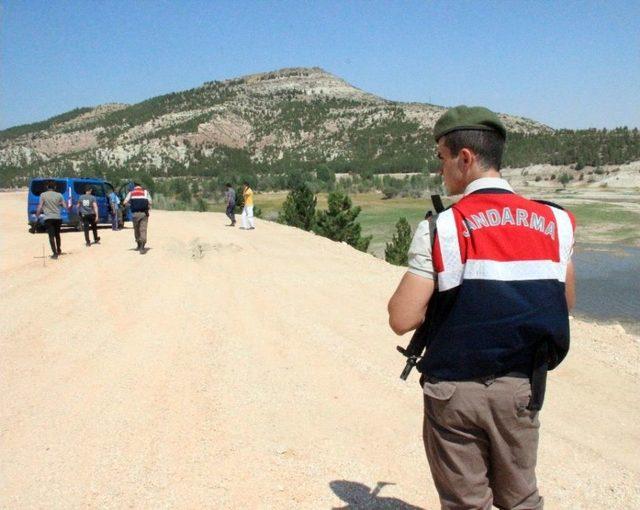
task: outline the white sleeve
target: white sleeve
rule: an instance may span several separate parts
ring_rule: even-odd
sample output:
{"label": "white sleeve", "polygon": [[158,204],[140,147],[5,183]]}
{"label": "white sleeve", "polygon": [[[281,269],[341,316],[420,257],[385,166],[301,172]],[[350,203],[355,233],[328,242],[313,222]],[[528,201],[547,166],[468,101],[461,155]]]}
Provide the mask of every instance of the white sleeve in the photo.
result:
{"label": "white sleeve", "polygon": [[435,280],[436,279],[432,261],[432,250],[431,243],[429,222],[425,220],[420,222],[413,237],[408,253],[408,272],[415,274],[422,277]]}

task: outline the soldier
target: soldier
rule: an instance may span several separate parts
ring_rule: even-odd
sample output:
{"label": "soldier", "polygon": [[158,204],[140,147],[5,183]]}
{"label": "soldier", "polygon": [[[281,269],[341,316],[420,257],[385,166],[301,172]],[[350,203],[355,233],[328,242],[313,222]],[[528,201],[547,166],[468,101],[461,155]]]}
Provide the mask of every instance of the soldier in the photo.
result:
{"label": "soldier", "polygon": [[134,233],[136,244],[136,250],[142,254],[146,253],[147,232],[149,212],[151,208],[152,201],[150,193],[137,183],[133,189],[126,196],[123,202],[124,207],[130,204],[133,219]]}
{"label": "soldier", "polygon": [[62,254],[61,245],[61,235],[60,235],[62,220],[60,208],[67,209],[63,196],[55,190],[55,186],[54,182],[47,182],[47,191],[41,193],[35,215],[36,221],[40,214],[44,212],[44,222],[47,231],[52,252],[51,258],[56,259]]}
{"label": "soldier", "polygon": [[568,310],[575,302],[573,265],[571,261],[575,223],[572,215],[557,206],[531,201],[515,193],[499,172],[507,131],[497,115],[484,108],[460,106],[443,113],[434,128],[444,185],[450,195],[463,194],[457,203],[438,215],[432,241],[428,222],[423,221],[416,231],[409,252],[409,267],[388,304],[390,326],[398,335],[413,330],[426,319],[426,353],[418,364],[424,396],[423,438],[431,472],[443,509],[490,509],[492,505],[505,509],[542,509],[543,502],[538,492],[535,473],[539,427],[538,413],[542,405],[546,368],[554,368],[567,353],[569,342]]}

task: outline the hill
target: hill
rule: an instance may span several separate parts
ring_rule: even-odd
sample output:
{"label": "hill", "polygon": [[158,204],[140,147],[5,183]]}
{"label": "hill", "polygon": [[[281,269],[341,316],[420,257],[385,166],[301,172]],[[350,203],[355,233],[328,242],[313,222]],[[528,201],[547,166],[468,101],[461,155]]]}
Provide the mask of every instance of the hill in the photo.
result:
{"label": "hill", "polygon": [[[216,174],[230,167],[236,171],[265,172],[307,162],[314,164],[330,162],[341,168],[366,164],[376,171],[419,169],[424,167],[426,161],[435,161],[432,146],[424,144],[444,107],[426,104],[393,102],[357,89],[339,78],[319,68],[293,68],[208,83],[194,89],[158,96],[133,105],[112,104],[89,108],[79,108],[44,121],[0,131],[0,171],[18,176],[35,172],[39,174],[86,171],[101,174],[111,169],[126,169],[129,173],[141,171],[155,175],[199,175]],[[512,132],[527,134],[551,133],[551,129],[538,122],[502,113],[502,118]]]}
{"label": "hill", "polygon": [[[438,505],[421,444],[421,392],[414,373],[407,384],[397,378],[403,363],[394,346],[409,339],[396,339],[387,326],[386,302],[404,270],[340,244],[293,228],[258,220],[254,232],[227,228],[223,214],[153,211],[149,229],[149,251],[144,257],[134,252],[132,231],[101,230],[102,244],[85,248],[81,232],[63,232],[63,255],[57,262],[40,258],[46,236],[27,234],[24,219],[25,193],[0,193],[0,224],[4,241],[0,246],[0,325],[2,456],[1,508],[135,507],[220,508],[434,508]],[[551,374],[543,418],[538,477],[548,507],[556,509],[595,508],[624,509],[640,507],[640,462],[638,450],[640,344],[617,327],[572,321],[573,346],[566,362]]]}

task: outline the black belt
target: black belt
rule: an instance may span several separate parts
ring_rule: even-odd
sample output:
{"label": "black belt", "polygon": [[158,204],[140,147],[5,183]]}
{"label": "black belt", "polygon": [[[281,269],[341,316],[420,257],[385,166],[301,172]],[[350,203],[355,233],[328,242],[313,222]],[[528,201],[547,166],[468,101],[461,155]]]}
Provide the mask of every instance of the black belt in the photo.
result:
{"label": "black belt", "polygon": [[[517,378],[530,379],[530,374],[520,371],[511,371],[507,372],[503,372],[474,378],[464,379],[456,379],[455,382],[462,382],[467,381],[480,382],[485,384],[493,381],[498,378],[505,377],[513,377]],[[435,383],[443,381],[447,381],[433,376],[426,376],[425,380],[429,382]]]}
{"label": "black belt", "polygon": [[529,379],[530,375],[524,372],[518,371],[510,371],[510,372],[494,374],[477,378],[471,379],[472,381],[476,381],[480,382],[485,383],[491,382],[498,378],[505,377],[513,377],[518,378]]}
{"label": "black belt", "polygon": [[502,374],[501,374],[497,377],[507,377],[526,378],[526,379],[530,378],[530,374],[524,372],[518,371],[513,371]]}

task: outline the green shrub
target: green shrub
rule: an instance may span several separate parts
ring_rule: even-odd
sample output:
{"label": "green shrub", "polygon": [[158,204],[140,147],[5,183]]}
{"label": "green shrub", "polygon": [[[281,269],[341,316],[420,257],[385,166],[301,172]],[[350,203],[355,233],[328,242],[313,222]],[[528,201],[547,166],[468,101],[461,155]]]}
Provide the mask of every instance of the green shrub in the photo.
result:
{"label": "green shrub", "polygon": [[563,186],[563,188],[567,186],[565,185],[570,182],[572,179],[572,177],[565,172],[563,172],[558,179],[558,183],[559,181]]}
{"label": "green shrub", "polygon": [[408,263],[408,252],[412,238],[412,234],[410,225],[405,217],[401,217],[396,224],[396,233],[394,234],[391,242],[386,244],[385,253],[385,260],[390,263],[401,266],[406,266]]}

